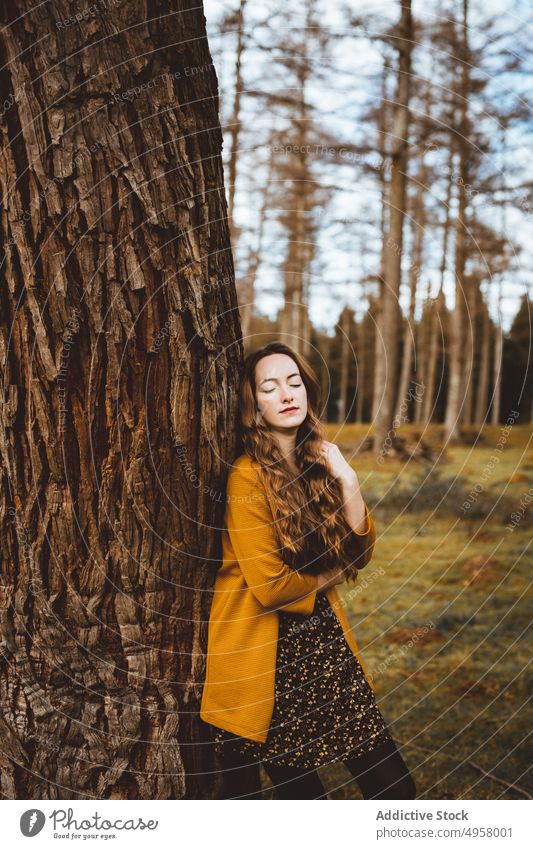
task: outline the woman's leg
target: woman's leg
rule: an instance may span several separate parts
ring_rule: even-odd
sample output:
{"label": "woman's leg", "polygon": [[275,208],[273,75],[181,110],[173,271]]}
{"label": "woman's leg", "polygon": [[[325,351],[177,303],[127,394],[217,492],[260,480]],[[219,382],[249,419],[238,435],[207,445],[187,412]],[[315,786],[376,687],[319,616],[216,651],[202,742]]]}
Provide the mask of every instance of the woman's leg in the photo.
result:
{"label": "woman's leg", "polygon": [[315,769],[303,769],[290,766],[279,765],[265,760],[262,764],[274,787],[278,799],[300,800],[305,799],[325,799],[325,789]]}
{"label": "woman's leg", "polygon": [[234,751],[226,741],[222,747],[222,771],[223,781],[221,799],[263,799],[260,776],[259,764],[250,757]]}
{"label": "woman's leg", "polygon": [[344,762],[356,779],[365,799],[381,798],[398,800],[403,799],[412,799],[416,797],[416,786],[407,766],[393,741],[388,741],[372,751],[355,756]]}

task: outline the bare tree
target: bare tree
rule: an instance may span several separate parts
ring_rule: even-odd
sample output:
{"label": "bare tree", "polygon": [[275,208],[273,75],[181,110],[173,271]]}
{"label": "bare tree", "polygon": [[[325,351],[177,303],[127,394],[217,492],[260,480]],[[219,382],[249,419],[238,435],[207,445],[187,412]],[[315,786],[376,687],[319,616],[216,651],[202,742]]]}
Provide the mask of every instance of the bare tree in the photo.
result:
{"label": "bare tree", "polygon": [[247,0],[240,0],[239,7],[232,20],[237,30],[237,39],[235,61],[235,75],[233,107],[229,130],[231,141],[231,147],[229,165],[228,206],[228,216],[233,243],[235,239],[234,205],[237,177],[238,150],[241,125],[241,104],[243,92],[242,64],[245,45],[245,9]]}
{"label": "bare tree", "polygon": [[481,357],[476,396],[476,403],[474,417],[474,421],[478,424],[484,424],[487,419],[488,408],[487,408],[489,388],[489,366],[490,352],[492,337],[492,327],[488,308],[481,296],[480,301],[480,308],[482,313],[481,338]]}
{"label": "bare tree", "polygon": [[280,312],[280,339],[305,355],[310,356],[311,324],[309,316],[310,282],[311,264],[316,252],[315,246],[316,224],[314,215],[319,195],[323,194],[313,174],[309,149],[315,136],[314,111],[309,101],[309,88],[315,76],[314,64],[317,54],[323,54],[327,44],[327,32],[321,25],[318,17],[316,0],[310,0],[306,6],[305,25],[297,36],[293,33],[280,43],[282,61],[294,78],[296,88],[283,94],[291,105],[289,125],[284,136],[290,153],[282,157],[278,165],[279,178],[288,186],[284,196],[284,209],[279,217],[287,233],[287,249],[283,265],[285,305]]}
{"label": "bare tree", "polygon": [[375,385],[384,389],[375,422],[374,439],[374,451],[379,452],[384,444],[388,432],[391,428],[397,387],[395,376],[391,371],[397,361],[399,326],[399,296],[401,277],[401,261],[405,212],[406,178],[408,152],[410,75],[413,38],[413,26],[410,0],[401,0],[401,16],[397,29],[398,71],[393,130],[390,136],[390,156],[391,162],[388,198],[389,218],[389,230],[385,241],[384,260],[384,270],[385,284],[379,325],[383,340],[376,363]]}
{"label": "bare tree", "polygon": [[344,423],[346,418],[347,405],[350,353],[350,339],[349,337],[352,314],[346,304],[341,313],[340,319],[341,341],[340,380],[338,415],[338,423]]}
{"label": "bare tree", "polygon": [[268,211],[272,200],[273,192],[271,184],[274,172],[274,145],[271,139],[267,172],[261,194],[261,206],[259,212],[257,228],[255,235],[255,243],[250,249],[242,286],[238,288],[239,294],[239,301],[241,308],[241,322],[243,338],[247,339],[250,333],[256,298],[256,283],[260,266],[263,258],[265,235]]}
{"label": "bare tree", "polygon": [[[465,382],[472,379],[471,371],[473,354],[471,337],[465,338],[465,317],[466,297],[464,276],[466,260],[466,214],[468,201],[467,188],[469,177],[468,159],[469,155],[469,122],[468,109],[470,89],[469,66],[468,17],[468,0],[462,0],[462,34],[458,50],[458,57],[460,61],[460,84],[458,92],[458,103],[459,121],[456,138],[458,154],[458,205],[455,228],[455,305],[450,317],[449,381],[445,421],[445,437],[446,441],[459,439],[459,425],[461,418],[461,407],[464,402],[464,394]],[[469,345],[469,354],[464,348]]]}
{"label": "bare tree", "polygon": [[421,421],[428,423],[432,420],[436,390],[436,381],[439,340],[443,340],[444,281],[447,268],[448,244],[450,232],[451,216],[451,206],[453,183],[453,172],[454,148],[450,145],[448,156],[448,165],[446,189],[446,197],[444,203],[444,219],[442,227],[442,247],[439,272],[439,288],[434,299],[428,300],[429,310],[429,339],[424,348],[428,355],[423,358],[425,366],[423,376],[425,388],[422,405],[418,405],[416,409],[421,411]]}
{"label": "bare tree", "polygon": [[[389,207],[387,203],[388,185],[386,162],[388,161],[387,134],[390,118],[390,106],[388,89],[391,72],[391,64],[387,53],[384,54],[380,90],[380,100],[376,118],[377,128],[377,147],[380,154],[380,163],[378,169],[378,175],[380,190],[380,222],[381,244],[379,277],[377,282],[379,295],[375,302],[376,320],[378,329],[380,325],[385,285],[385,249],[389,228]],[[382,340],[381,335],[378,331],[374,337],[375,346],[374,351],[375,375],[374,391],[372,397],[372,421],[376,420],[381,393],[378,389],[377,379],[382,379]]]}
{"label": "bare tree", "polygon": [[422,149],[419,153],[419,167],[416,179],[416,188],[412,212],[412,228],[413,232],[411,261],[409,267],[409,308],[408,315],[405,325],[402,352],[402,361],[398,394],[396,411],[396,415],[400,416],[402,401],[408,397],[408,393],[413,363],[413,357],[414,341],[416,337],[415,314],[417,291],[423,256],[423,244],[426,221],[424,198],[427,188],[427,170],[424,160],[424,153]]}

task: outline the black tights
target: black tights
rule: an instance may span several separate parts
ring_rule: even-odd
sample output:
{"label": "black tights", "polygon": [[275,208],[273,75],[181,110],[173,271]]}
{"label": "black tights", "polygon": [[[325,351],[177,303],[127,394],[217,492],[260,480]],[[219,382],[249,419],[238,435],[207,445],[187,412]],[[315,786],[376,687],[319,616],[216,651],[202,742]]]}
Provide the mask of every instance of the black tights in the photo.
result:
{"label": "black tights", "polygon": [[[416,785],[399,751],[393,742],[388,742],[371,751],[342,761],[356,779],[364,799],[413,799],[416,795]],[[277,765],[267,762],[261,763],[274,786],[277,799],[325,799],[325,789],[316,769],[306,769]],[[243,757],[226,753],[223,759],[223,772],[224,780],[223,799],[261,799],[262,795],[258,764]]]}

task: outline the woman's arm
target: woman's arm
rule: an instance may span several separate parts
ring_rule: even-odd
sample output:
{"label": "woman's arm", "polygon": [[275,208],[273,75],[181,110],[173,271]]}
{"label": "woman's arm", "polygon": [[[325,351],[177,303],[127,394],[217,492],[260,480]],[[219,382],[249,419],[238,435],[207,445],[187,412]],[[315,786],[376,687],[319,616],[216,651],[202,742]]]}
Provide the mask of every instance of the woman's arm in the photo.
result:
{"label": "woman's arm", "polygon": [[352,475],[346,474],[339,479],[341,486],[343,501],[343,512],[354,533],[363,536],[370,531],[370,526],[368,520],[368,510],[362,496],[357,475],[354,471]]}
{"label": "woman's arm", "polygon": [[248,586],[263,607],[270,610],[283,609],[307,615],[313,612],[318,588],[317,575],[299,573],[284,563],[278,553],[279,545],[274,529],[272,513],[266,495],[254,469],[247,466],[232,466],[227,483],[227,501],[225,519],[227,531],[238,563]]}
{"label": "woman's arm", "polygon": [[345,459],[342,453],[337,445],[324,440],[321,445],[321,452],[329,474],[337,480],[341,487],[343,500],[343,508],[346,518],[354,533],[362,536],[370,531],[370,521],[364,522],[365,518],[370,519],[366,506],[361,495],[358,478],[356,473]]}
{"label": "woman's arm", "polygon": [[340,483],[342,495],[342,508],[347,521],[352,529],[349,541],[354,552],[353,565],[358,569],[364,568],[371,559],[376,538],[376,531],[373,519],[361,495],[358,478],[356,473],[345,459],[337,445],[327,441],[322,441],[321,450],[325,462],[330,474]]}
{"label": "woman's arm", "polygon": [[371,559],[376,538],[376,531],[373,519],[367,506],[362,497],[357,476],[355,472],[351,475],[346,474],[340,478],[343,503],[343,511],[347,521],[352,529],[352,533],[357,544],[357,551],[355,565],[358,569],[364,568]]}

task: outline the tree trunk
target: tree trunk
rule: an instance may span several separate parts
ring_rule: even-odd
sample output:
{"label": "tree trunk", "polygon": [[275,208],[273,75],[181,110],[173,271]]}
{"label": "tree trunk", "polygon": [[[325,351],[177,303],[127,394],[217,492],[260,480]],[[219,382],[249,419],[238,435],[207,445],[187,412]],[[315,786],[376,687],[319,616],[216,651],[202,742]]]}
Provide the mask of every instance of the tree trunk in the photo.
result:
{"label": "tree trunk", "polygon": [[427,367],[424,377],[425,389],[422,407],[422,421],[429,424],[433,417],[433,405],[435,398],[435,391],[438,350],[438,342],[443,340],[443,328],[441,315],[444,307],[444,282],[447,266],[448,245],[450,226],[450,215],[453,179],[453,165],[454,157],[452,147],[449,154],[449,174],[445,204],[445,218],[443,228],[443,239],[440,272],[439,289],[435,298],[431,304],[429,320],[430,325],[429,348],[427,359]]}
{"label": "tree trunk", "polygon": [[401,277],[401,260],[403,245],[403,227],[405,215],[406,178],[409,123],[409,98],[413,29],[410,0],[401,0],[401,17],[397,30],[397,44],[399,55],[398,80],[393,131],[391,135],[391,171],[388,200],[389,214],[389,232],[385,242],[384,260],[385,280],[382,311],[380,317],[380,328],[387,372],[381,372],[382,383],[375,386],[375,392],[383,393],[375,421],[374,450],[377,455],[386,450],[385,442],[392,425],[397,382],[395,371],[397,355],[399,328],[399,296]]}
{"label": "tree trunk", "polygon": [[0,423],[1,661],[2,738],[1,788],[4,798],[36,799],[97,798],[157,799],[211,797],[213,768],[205,728],[198,720],[213,569],[220,557],[216,528],[222,526],[226,461],[232,457],[242,348],[224,195],[216,76],[212,66],[201,5],[185,11],[179,2],[146,5],[135,0],[74,23],[72,3],[36,4],[23,0],[1,7],[0,84],[13,103],[0,117],[2,140],[0,237],[2,241],[0,344],[6,401]]}
{"label": "tree trunk", "polygon": [[272,195],[271,183],[273,176],[274,156],[273,152],[274,144],[272,141],[270,148],[267,176],[262,192],[262,201],[257,228],[256,243],[249,256],[243,291],[242,303],[240,303],[241,324],[243,339],[247,340],[250,333],[254,312],[256,280],[263,256],[264,240],[268,211],[271,203]]}
{"label": "tree trunk", "polygon": [[483,314],[482,336],[481,357],[478,384],[477,388],[475,417],[474,421],[478,424],[485,424],[488,412],[487,408],[489,381],[489,365],[491,333],[491,322],[487,304],[482,302],[481,307]]}
{"label": "tree trunk", "polygon": [[[424,154],[421,150],[416,193],[412,220],[413,230],[413,240],[412,261],[410,265],[409,281],[410,297],[408,319],[405,325],[402,358],[402,364],[396,410],[396,417],[402,416],[404,401],[408,406],[409,396],[409,386],[411,378],[415,332],[415,315],[417,288],[420,275],[423,251],[423,240],[426,223],[425,218],[424,195],[427,190],[427,175],[424,160]],[[420,407],[421,399],[414,403],[415,408]]]}
{"label": "tree trunk", "polygon": [[236,17],[237,35],[237,42],[235,64],[235,86],[232,115],[230,124],[229,133],[231,140],[231,147],[229,163],[228,208],[228,217],[233,246],[236,242],[236,230],[234,220],[234,208],[237,174],[237,164],[238,148],[241,125],[240,120],[241,103],[243,88],[242,69],[242,59],[244,51],[244,13],[247,0],[241,0]]}
{"label": "tree trunk", "polygon": [[[498,304],[498,317],[494,334],[493,373],[493,392],[491,400],[490,419],[492,424],[499,424],[500,418],[502,370],[503,362],[503,318],[502,309],[503,291],[502,276],[498,275],[497,282]],[[501,230],[505,237],[507,233],[507,224],[506,203],[503,199],[501,207]],[[507,145],[507,129],[506,122],[504,119],[501,123],[501,149],[505,152]],[[504,158],[504,162],[501,173],[502,190],[505,186],[507,168]],[[533,393],[532,396],[532,412],[531,419],[533,422]],[[506,192],[501,192],[504,199]]]}
{"label": "tree trunk", "polygon": [[502,312],[503,288],[501,278],[498,281],[498,320],[495,329],[493,366],[493,391],[491,407],[491,423],[496,426],[500,421],[501,393],[501,387],[503,360],[503,339]]}
{"label": "tree trunk", "polygon": [[426,284],[426,291],[423,300],[424,305],[422,311],[421,319],[415,329],[415,333],[417,341],[417,350],[415,374],[419,382],[425,388],[419,403],[414,404],[412,421],[418,425],[422,420],[423,405],[427,389],[426,382],[428,370],[430,342],[431,322],[431,282],[429,279]]}
{"label": "tree trunk", "polygon": [[[461,80],[459,92],[459,105],[460,119],[457,137],[459,154],[458,203],[455,232],[455,305],[450,317],[450,360],[447,402],[444,427],[446,442],[459,439],[459,425],[464,392],[465,366],[464,336],[465,302],[465,282],[464,277],[466,258],[466,220],[467,198],[466,188],[468,181],[468,97],[469,93],[468,36],[468,0],[463,0],[463,9],[461,57]],[[471,379],[471,372],[467,379]]]}
{"label": "tree trunk", "polygon": [[[375,302],[375,318],[377,326],[380,326],[385,283],[385,248],[388,232],[389,222],[387,202],[388,186],[386,165],[387,157],[387,130],[389,114],[388,81],[390,70],[390,64],[386,55],[383,64],[381,80],[381,99],[378,117],[378,138],[377,143],[381,156],[379,176],[381,208],[380,217],[381,243],[379,281],[379,295]],[[377,331],[374,335],[374,379],[371,414],[373,423],[376,419],[381,399],[381,392],[376,389],[384,385],[386,372],[385,354],[382,344],[381,334]]]}
{"label": "tree trunk", "polygon": [[309,356],[311,328],[308,315],[309,303],[309,277],[310,255],[309,246],[313,238],[308,234],[309,218],[309,183],[311,179],[306,149],[309,132],[308,106],[306,101],[309,72],[307,34],[302,44],[303,54],[299,59],[297,75],[298,85],[298,106],[297,115],[294,120],[295,141],[294,150],[291,155],[292,163],[292,205],[287,214],[288,236],[289,241],[284,269],[285,285],[285,304],[281,314],[279,333],[280,340],[305,356]]}
{"label": "tree trunk", "polygon": [[327,400],[331,391],[330,382],[331,377],[329,369],[329,364],[331,360],[331,351],[335,337],[330,338],[325,333],[322,338],[321,351],[319,379],[320,383],[320,391],[321,403],[323,410],[323,421],[328,422]]}
{"label": "tree trunk", "polygon": [[465,323],[465,332],[463,342],[463,362],[465,370],[464,379],[464,402],[461,410],[460,421],[466,424],[472,424],[474,420],[474,354],[478,349],[477,330],[481,296],[477,277],[471,275],[464,278],[467,299],[468,319]]}
{"label": "tree trunk", "polygon": [[350,323],[351,314],[346,304],[341,314],[341,347],[340,380],[338,412],[338,423],[345,423],[346,418],[349,369],[349,362],[351,346],[350,343]]}
{"label": "tree trunk", "polygon": [[356,423],[362,423],[364,415],[364,405],[367,375],[369,371],[367,367],[367,317],[364,313],[357,327],[356,362],[357,371],[356,394],[356,415],[355,419]]}

